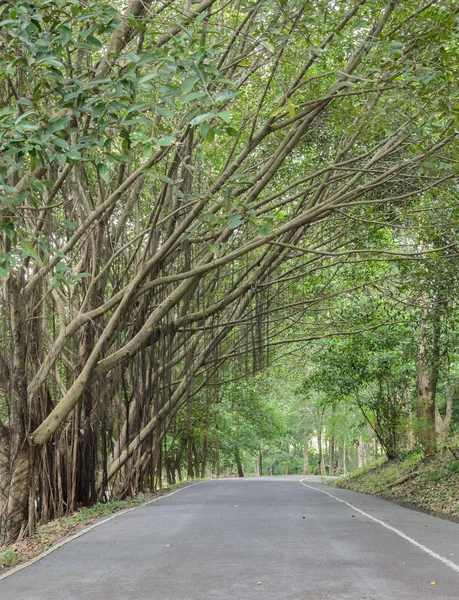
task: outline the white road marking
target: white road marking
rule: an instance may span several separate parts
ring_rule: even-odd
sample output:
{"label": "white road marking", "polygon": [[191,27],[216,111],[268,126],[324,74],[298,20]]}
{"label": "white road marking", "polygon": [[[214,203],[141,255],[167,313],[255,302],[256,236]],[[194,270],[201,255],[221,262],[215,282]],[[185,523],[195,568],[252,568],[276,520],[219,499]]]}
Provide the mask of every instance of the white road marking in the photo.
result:
{"label": "white road marking", "polygon": [[459,566],[448,559],[440,555],[407,535],[401,531],[369,514],[346,501],[328,492],[304,483],[304,479],[299,482],[304,486],[313,490],[326,494],[337,501],[347,505],[355,511],[363,515],[377,523],[383,527],[391,531],[400,537],[406,540],[432,557],[440,561],[455,571],[459,573]]}
{"label": "white road marking", "polygon": [[19,564],[0,576],[0,581],[14,574],[19,571],[32,565],[45,557],[66,544],[84,535],[95,528],[108,522],[113,519],[137,509],[142,508],[161,499],[169,497],[187,488],[197,485],[202,482],[200,481],[180,488],[168,494],[166,494],[145,502],[137,506],[117,512],[110,516],[89,526],[53,545],[41,554],[26,562]]}

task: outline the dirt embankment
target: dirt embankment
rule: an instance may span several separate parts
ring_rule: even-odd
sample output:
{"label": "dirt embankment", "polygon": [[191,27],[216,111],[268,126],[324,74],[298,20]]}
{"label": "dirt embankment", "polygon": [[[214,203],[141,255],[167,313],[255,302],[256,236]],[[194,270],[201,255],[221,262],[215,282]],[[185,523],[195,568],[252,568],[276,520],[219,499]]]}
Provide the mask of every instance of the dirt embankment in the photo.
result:
{"label": "dirt embankment", "polygon": [[340,479],[335,482],[336,487],[343,488],[362,493],[376,495],[385,499],[407,504],[432,514],[459,521],[459,455],[454,455],[449,449],[445,449],[436,456],[425,458],[420,454],[412,453],[402,460],[381,462],[366,467],[345,478]]}

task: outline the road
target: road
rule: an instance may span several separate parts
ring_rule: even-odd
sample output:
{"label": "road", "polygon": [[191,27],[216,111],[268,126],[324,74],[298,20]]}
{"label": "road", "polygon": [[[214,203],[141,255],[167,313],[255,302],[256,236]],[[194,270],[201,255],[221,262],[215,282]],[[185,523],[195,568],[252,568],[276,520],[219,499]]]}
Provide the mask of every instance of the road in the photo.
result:
{"label": "road", "polygon": [[1,600],[281,600],[459,600],[459,525],[406,509],[375,498],[325,486],[315,477],[267,477],[255,479],[231,479],[201,482],[146,506],[118,516],[65,545],[36,563],[0,581]]}

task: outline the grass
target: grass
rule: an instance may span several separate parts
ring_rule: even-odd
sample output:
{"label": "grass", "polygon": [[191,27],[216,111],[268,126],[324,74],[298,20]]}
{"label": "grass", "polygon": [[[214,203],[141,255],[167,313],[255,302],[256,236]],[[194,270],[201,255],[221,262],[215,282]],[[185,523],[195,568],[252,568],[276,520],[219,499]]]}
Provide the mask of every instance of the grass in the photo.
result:
{"label": "grass", "polygon": [[21,555],[14,551],[6,548],[0,551],[0,569],[12,566],[21,562],[25,560]]}
{"label": "grass", "polygon": [[384,489],[402,476],[406,475],[416,469],[422,460],[422,455],[418,453],[413,453],[403,459],[394,461],[389,461],[385,458],[380,459],[354,472],[345,478],[340,479],[336,481],[336,487],[341,487],[362,493],[375,494]]}
{"label": "grass", "polygon": [[404,458],[394,461],[381,461],[354,472],[349,476],[335,481],[334,486],[372,495],[377,495],[387,499],[408,503],[432,514],[449,517],[457,517],[459,513],[459,459],[445,448],[432,457],[425,457],[419,452],[413,451]]}

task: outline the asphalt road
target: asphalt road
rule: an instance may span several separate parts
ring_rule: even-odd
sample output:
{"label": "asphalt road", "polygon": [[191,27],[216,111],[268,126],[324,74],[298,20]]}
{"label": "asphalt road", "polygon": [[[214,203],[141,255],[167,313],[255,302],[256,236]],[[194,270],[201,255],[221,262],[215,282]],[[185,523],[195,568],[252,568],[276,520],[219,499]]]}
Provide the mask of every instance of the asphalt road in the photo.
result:
{"label": "asphalt road", "polygon": [[0,581],[0,600],[250,600],[254,599],[275,600],[459,600],[459,525],[421,514],[375,498],[325,486],[313,477],[269,477],[258,479],[236,479],[202,482],[142,508],[123,514],[65,545],[36,563]]}

